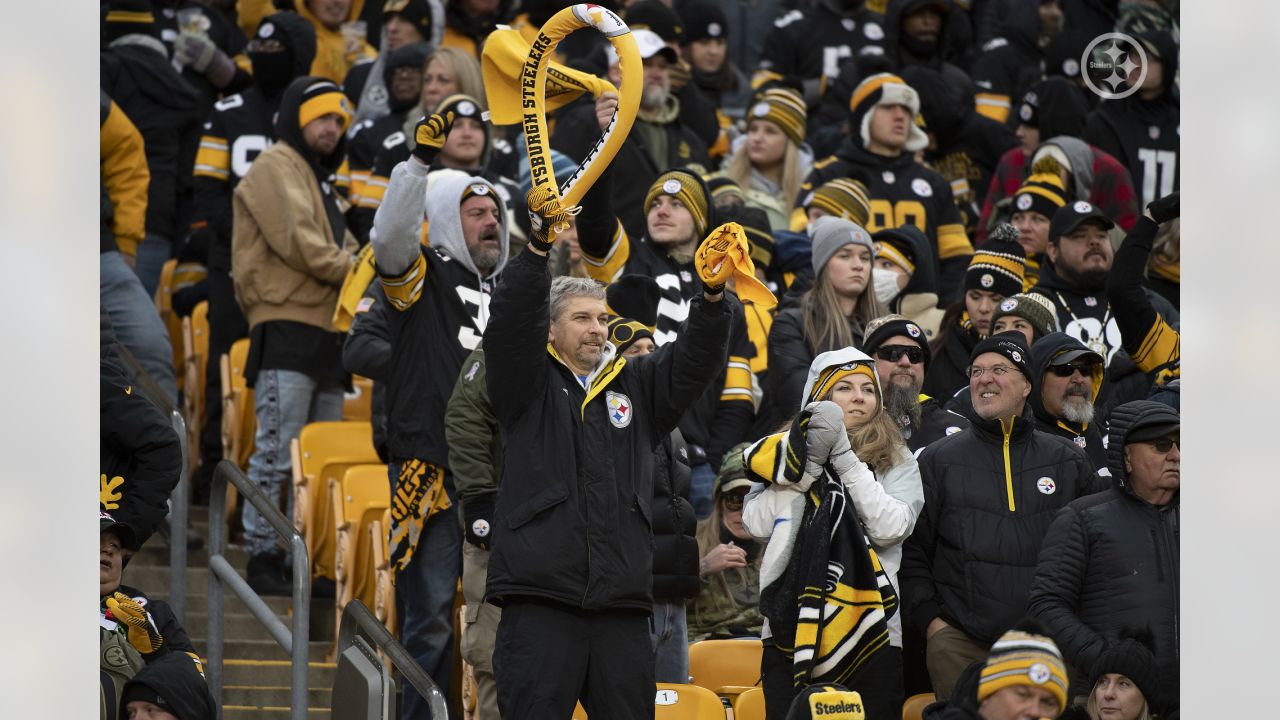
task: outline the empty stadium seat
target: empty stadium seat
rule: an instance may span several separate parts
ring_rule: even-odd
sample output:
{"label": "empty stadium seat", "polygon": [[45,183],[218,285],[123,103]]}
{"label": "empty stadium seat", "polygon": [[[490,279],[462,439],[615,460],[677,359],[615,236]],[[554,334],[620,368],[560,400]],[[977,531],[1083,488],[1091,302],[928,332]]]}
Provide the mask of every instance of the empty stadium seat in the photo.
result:
{"label": "empty stadium seat", "polygon": [[764,720],[766,716],[763,690],[759,687],[754,687],[738,695],[733,704],[734,720]]}
{"label": "empty stadium seat", "polygon": [[922,720],[924,709],[936,701],[936,696],[932,693],[920,693],[912,696],[906,700],[903,706],[903,720]]}
{"label": "empty stadium seat", "polygon": [[757,639],[729,640],[705,640],[693,643],[689,647],[690,682],[731,700],[749,688],[759,684],[761,673],[762,642]]}
{"label": "empty stadium seat", "polygon": [[389,507],[380,519],[370,524],[369,535],[373,553],[376,591],[373,609],[375,615],[392,634],[396,634],[397,626],[394,579],[389,563],[388,537],[391,520]]}
{"label": "empty stadium seat", "polygon": [[655,698],[655,720],[724,720],[726,715],[724,706],[716,693],[697,685],[658,683]]}
{"label": "empty stadium seat", "polygon": [[185,353],[183,343],[182,320],[174,311],[172,305],[172,296],[175,289],[175,279],[178,261],[172,258],[164,263],[154,296],[155,306],[166,328],[172,348],[174,365],[179,391],[184,389],[184,376],[183,369]]}
{"label": "empty stadium seat", "polygon": [[335,560],[336,605],[335,610],[335,633],[340,626],[342,611],[352,599],[360,599],[369,607],[375,603],[375,571],[374,546],[369,537],[369,525],[381,520],[390,503],[390,488],[385,464],[355,465],[347,469],[341,479],[331,480],[329,486],[334,519],[336,555]]}
{"label": "empty stadium seat", "polygon": [[372,396],[373,380],[353,374],[352,379],[353,390],[344,394],[343,419],[347,421],[370,421],[372,413]]}
{"label": "empty stadium seat", "polygon": [[200,439],[205,417],[205,400],[206,366],[209,350],[208,302],[202,301],[196,305],[190,317],[182,319],[184,356],[184,380],[183,408],[188,437],[189,459],[189,473],[194,471],[200,460]]}
{"label": "empty stadium seat", "polygon": [[[339,422],[311,422],[302,428],[298,438],[291,441],[294,525],[304,537],[312,563],[312,575],[334,579],[334,516],[329,501],[329,481],[341,481],[348,468],[355,466],[380,463],[371,441],[372,429],[370,422]],[[383,465],[383,484],[387,484],[386,469]],[[371,607],[375,604],[371,596],[365,603]]]}
{"label": "empty stadium seat", "polygon": [[249,338],[243,338],[234,342],[228,354],[223,355],[220,361],[221,381],[223,404],[223,457],[233,462],[243,471],[247,471],[248,461],[253,452],[256,427],[256,417],[254,410],[253,390],[247,387],[244,374],[249,347]]}

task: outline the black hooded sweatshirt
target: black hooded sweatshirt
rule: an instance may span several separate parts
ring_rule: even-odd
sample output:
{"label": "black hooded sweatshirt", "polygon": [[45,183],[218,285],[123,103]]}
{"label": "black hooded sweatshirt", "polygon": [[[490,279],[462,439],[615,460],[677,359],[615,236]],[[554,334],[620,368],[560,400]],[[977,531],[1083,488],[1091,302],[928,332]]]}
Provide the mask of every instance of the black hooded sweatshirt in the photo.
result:
{"label": "black hooded sweatshirt", "polygon": [[[1107,460],[1098,421],[1082,425],[1051,415],[1045,406],[1043,399],[1043,379],[1053,358],[1065,350],[1080,347],[1080,343],[1065,333],[1057,332],[1045,336],[1035,342],[1031,349],[1031,365],[1033,389],[1028,401],[1035,415],[1037,427],[1041,431],[1071,440],[1084,450],[1093,468],[1102,474],[1106,475]],[[1096,402],[1102,390],[1104,372],[1101,367],[1096,367],[1092,383],[1090,402]]]}
{"label": "black hooded sweatshirt", "polygon": [[984,45],[982,54],[976,59],[970,72],[977,90],[979,107],[985,107],[987,116],[1000,121],[1017,117],[1011,111],[1013,103],[1020,99],[1027,89],[1044,75],[1044,54],[1038,46],[1039,30],[1039,3],[1019,1],[1008,4],[1005,19],[998,32],[998,36]]}
{"label": "black hooded sweatshirt", "polygon": [[1142,207],[1179,189],[1180,112],[1177,91],[1174,82],[1178,67],[1178,46],[1167,32],[1152,32],[1141,35],[1138,40],[1157,48],[1163,68],[1163,84],[1160,96],[1152,100],[1142,100],[1140,92],[1119,100],[1104,100],[1088,118],[1082,139],[1119,159],[1129,170]]}
{"label": "black hooded sweatshirt", "polygon": [[[349,379],[342,366],[342,348],[345,334],[329,332],[316,326],[286,320],[261,322],[252,329],[250,349],[246,363],[245,376],[252,386],[260,369],[283,369],[304,373],[322,385],[346,384]],[[336,242],[342,244],[346,231],[346,221],[332,185],[334,173],[345,158],[347,140],[344,132],[332,154],[318,159],[306,144],[299,122],[299,112],[304,92],[315,83],[330,83],[324,78],[308,76],[296,79],[286,88],[279,105],[274,128],[278,141],[286,143],[308,162],[320,187],[326,215]]]}
{"label": "black hooded sweatshirt", "polygon": [[[218,717],[217,706],[204,679],[190,659],[184,655],[172,654],[147,665],[125,685],[121,694],[121,698],[148,699],[138,693],[143,692],[151,696],[149,701],[166,708],[180,720],[214,720]],[[125,704],[122,700],[119,718],[127,717]],[[158,704],[155,700],[163,698],[163,702]]]}

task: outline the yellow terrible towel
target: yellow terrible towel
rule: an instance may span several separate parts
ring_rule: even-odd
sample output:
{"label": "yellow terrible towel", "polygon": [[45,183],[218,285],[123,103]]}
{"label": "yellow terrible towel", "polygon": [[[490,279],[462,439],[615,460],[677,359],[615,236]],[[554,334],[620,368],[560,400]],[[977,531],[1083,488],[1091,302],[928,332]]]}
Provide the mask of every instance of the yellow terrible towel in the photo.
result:
{"label": "yellow terrible towel", "polygon": [[372,246],[367,244],[360,252],[343,282],[331,323],[338,332],[348,332],[359,309],[359,305],[365,293],[376,277],[375,261]]}
{"label": "yellow terrible towel", "polygon": [[[530,51],[530,45],[516,29],[500,29],[494,31],[486,38],[482,55],[482,75],[493,124],[508,125],[522,122],[524,113],[520,85],[525,63]],[[547,68],[545,99],[540,111],[549,113],[573,101],[584,93],[597,97],[606,92],[619,92],[612,84],[593,75],[568,68],[552,61]]]}
{"label": "yellow terrible towel", "polygon": [[754,265],[751,258],[749,244],[742,226],[730,221],[713,230],[702,243],[695,254],[694,263],[700,278],[709,286],[723,286],[732,278],[735,283],[735,289],[741,300],[754,302],[758,306],[767,309],[777,305],[776,299],[767,287],[756,277]]}

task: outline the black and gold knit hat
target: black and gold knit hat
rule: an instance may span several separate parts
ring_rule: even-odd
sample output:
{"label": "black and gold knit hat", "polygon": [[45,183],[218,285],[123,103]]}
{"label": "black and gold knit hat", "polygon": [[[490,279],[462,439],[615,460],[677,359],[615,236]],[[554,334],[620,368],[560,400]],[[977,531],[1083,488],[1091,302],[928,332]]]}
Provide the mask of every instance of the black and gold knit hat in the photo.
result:
{"label": "black and gold knit hat", "polygon": [[608,321],[609,342],[615,347],[618,355],[622,355],[633,345],[641,339],[646,338],[653,339],[653,329],[638,321],[622,317],[615,317]]}
{"label": "black and gold knit hat", "polygon": [[1016,192],[1013,199],[1014,212],[1036,212],[1051,220],[1059,208],[1066,204],[1066,192],[1059,173],[1060,166],[1055,158],[1046,156],[1034,163],[1031,174],[1023,183]]}
{"label": "black and gold knit hat", "polygon": [[113,0],[107,3],[104,32],[108,43],[125,35],[138,34],[160,37],[150,0]]}
{"label": "black and gold knit hat", "polygon": [[869,217],[869,200],[866,187],[861,181],[846,178],[836,178],[825,183],[810,193],[804,203],[806,211],[811,207],[818,207],[828,214],[848,220],[865,227]]}
{"label": "black and gold knit hat", "polygon": [[705,186],[698,176],[688,171],[680,169],[672,169],[661,174],[649,188],[644,201],[643,210],[647,215],[659,195],[668,195],[678,198],[690,212],[693,218],[695,235],[698,240],[706,236],[708,230],[710,206]]}
{"label": "black and gold knit hat", "polygon": [[790,140],[797,145],[803,144],[805,139],[807,116],[806,106],[802,97],[792,89],[783,87],[774,87],[758,93],[747,114],[748,121],[756,119],[767,120],[777,125]]}
{"label": "black and gold knit hat", "polygon": [[991,235],[986,243],[974,253],[965,274],[963,290],[967,291],[976,289],[995,293],[1006,297],[1022,292],[1024,284],[1026,261],[1025,249],[1016,240],[1018,233],[1012,225],[1003,222]]}
{"label": "black and gold knit hat", "polygon": [[606,287],[606,309],[612,315],[628,318],[652,329],[657,325],[657,308],[661,299],[661,289],[652,277],[645,275],[630,273],[622,276]]}
{"label": "black and gold knit hat", "polygon": [[1060,651],[1051,638],[1028,632],[1010,630],[1000,637],[993,645],[980,674],[978,697],[979,703],[1005,687],[1021,686],[1038,687],[1047,691],[1057,699],[1059,710],[1065,709],[1069,685],[1066,668]]}

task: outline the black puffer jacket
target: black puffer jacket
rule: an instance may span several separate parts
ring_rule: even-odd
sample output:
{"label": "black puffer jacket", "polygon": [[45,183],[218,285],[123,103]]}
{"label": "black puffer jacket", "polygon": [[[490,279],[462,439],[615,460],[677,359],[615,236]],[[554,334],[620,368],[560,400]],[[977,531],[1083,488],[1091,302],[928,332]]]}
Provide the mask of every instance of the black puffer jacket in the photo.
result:
{"label": "black puffer jacket", "polygon": [[1085,673],[1123,627],[1148,627],[1152,633],[1163,698],[1177,699],[1179,684],[1179,503],[1176,495],[1170,504],[1159,508],[1137,497],[1124,471],[1122,439],[1135,418],[1131,403],[1111,414],[1111,443],[1107,452],[1112,474],[1113,488],[1072,503],[1057,516],[1046,537],[1030,593],[1030,611],[1046,626],[1068,662]]}
{"label": "black puffer jacket", "polygon": [[[784,422],[799,412],[804,388],[810,366],[817,355],[841,347],[830,342],[822,343],[815,353],[804,329],[804,313],[801,303],[797,303],[778,312],[770,329],[768,340],[768,368],[766,394],[779,422]],[[860,324],[850,323],[853,347],[861,349],[863,341],[863,333]]]}
{"label": "black puffer jacket", "polygon": [[[1043,379],[1052,359],[1067,349],[1081,347],[1081,343],[1063,332],[1048,334],[1033,345],[1031,356],[1031,368],[1035,386],[1028,400],[1034,412],[1038,430],[1066,438],[1084,449],[1094,469],[1106,476],[1107,458],[1098,422],[1088,423],[1082,426],[1067,420],[1052,416],[1043,403]],[[1103,386],[1104,369],[1098,364],[1092,379],[1090,403],[1096,403]]]}
{"label": "black puffer jacket", "polygon": [[696,534],[697,520],[689,499],[691,486],[691,474],[687,447],[679,430],[675,430],[664,439],[655,453],[655,476],[651,512],[654,540],[653,591],[655,601],[679,601],[696,597],[700,591],[699,556]]}
{"label": "black puffer jacket", "polygon": [[1082,451],[1071,442],[1034,430],[1034,418],[1028,407],[1005,431],[1000,421],[988,421],[974,415],[971,429],[945,437],[924,449],[919,458],[926,503],[911,537],[906,541],[900,577],[905,607],[915,627],[924,628],[938,616],[981,643],[990,644],[1023,617],[1042,539],[1057,512],[1073,500],[1101,489]]}

